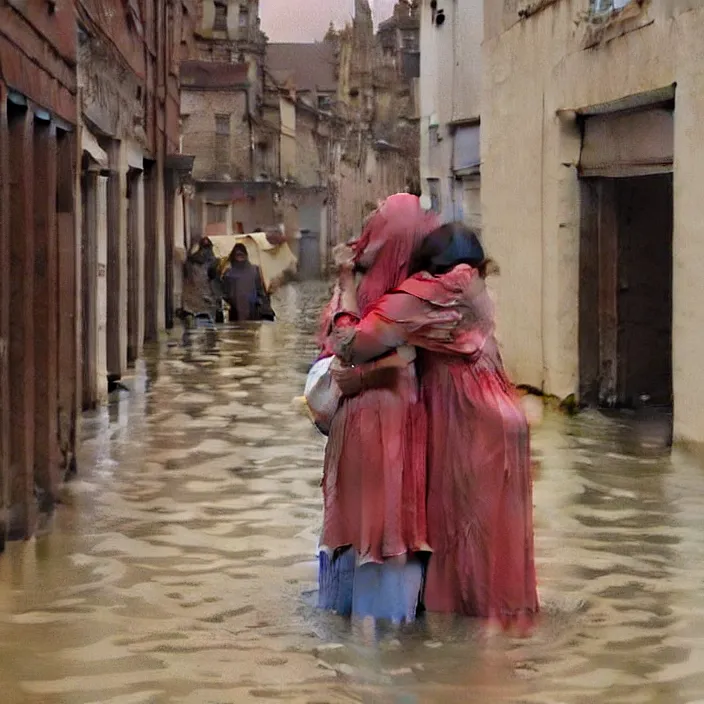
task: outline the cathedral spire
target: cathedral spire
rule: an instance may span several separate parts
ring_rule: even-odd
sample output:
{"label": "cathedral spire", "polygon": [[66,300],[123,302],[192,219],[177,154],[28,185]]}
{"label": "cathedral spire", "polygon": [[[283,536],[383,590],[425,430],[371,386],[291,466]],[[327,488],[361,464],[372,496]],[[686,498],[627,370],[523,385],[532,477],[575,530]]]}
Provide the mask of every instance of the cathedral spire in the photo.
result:
{"label": "cathedral spire", "polygon": [[355,20],[359,21],[367,18],[372,18],[372,12],[369,0],[355,0]]}

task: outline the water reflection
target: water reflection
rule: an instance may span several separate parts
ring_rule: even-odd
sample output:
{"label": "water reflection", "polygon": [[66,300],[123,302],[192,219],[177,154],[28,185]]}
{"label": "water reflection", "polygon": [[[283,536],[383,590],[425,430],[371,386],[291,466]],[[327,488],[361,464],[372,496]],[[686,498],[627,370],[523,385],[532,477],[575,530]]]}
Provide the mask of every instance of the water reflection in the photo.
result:
{"label": "water reflection", "polygon": [[534,437],[537,550],[545,615],[540,630],[527,642],[487,636],[474,623],[461,619],[430,617],[409,629],[374,632],[316,611],[314,550],[320,522],[321,439],[290,402],[299,393],[315,349],[312,337],[326,286],[287,286],[276,298],[279,323],[192,330],[149,352],[125,391],[115,394],[109,407],[86,418],[80,477],[69,487],[53,535],[25,545],[13,545],[0,564],[0,702],[10,704],[305,702],[420,702],[640,702],[676,704],[704,699],[704,676],[699,664],[704,642],[704,476],[683,454],[663,454],[657,428],[589,415],[573,420],[551,417]]}

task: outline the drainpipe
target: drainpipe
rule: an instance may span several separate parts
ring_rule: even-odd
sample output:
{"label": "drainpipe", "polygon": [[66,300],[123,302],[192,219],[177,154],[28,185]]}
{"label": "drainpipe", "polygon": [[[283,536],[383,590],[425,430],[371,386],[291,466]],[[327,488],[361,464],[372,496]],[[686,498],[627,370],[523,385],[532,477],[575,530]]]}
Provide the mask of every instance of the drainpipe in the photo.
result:
{"label": "drainpipe", "polygon": [[278,141],[279,139],[278,148],[278,176],[277,181],[283,181],[282,162],[282,142],[281,135],[282,137],[281,112],[281,107],[279,106],[279,130]]}
{"label": "drainpipe", "polygon": [[249,163],[251,180],[255,180],[254,170],[255,162],[254,156],[255,154],[255,150],[253,128],[253,123],[251,111],[251,104],[249,88],[240,88],[239,91],[245,94],[247,120],[249,129]]}

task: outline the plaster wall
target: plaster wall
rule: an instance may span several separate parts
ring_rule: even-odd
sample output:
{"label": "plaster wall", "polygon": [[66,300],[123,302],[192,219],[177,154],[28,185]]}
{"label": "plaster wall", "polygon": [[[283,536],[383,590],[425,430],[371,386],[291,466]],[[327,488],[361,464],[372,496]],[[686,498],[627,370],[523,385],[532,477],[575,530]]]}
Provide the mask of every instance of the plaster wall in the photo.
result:
{"label": "plaster wall", "polygon": [[704,375],[700,374],[704,348],[704,286],[699,265],[704,259],[704,214],[700,206],[704,179],[704,124],[698,117],[704,109],[704,7],[693,0],[667,0],[630,4],[618,19],[596,31],[588,19],[588,0],[557,0],[521,21],[492,0],[486,0],[482,118],[482,211],[485,245],[503,271],[494,283],[499,312],[499,334],[507,367],[516,382],[534,384],[562,397],[578,390],[579,210],[578,166],[581,140],[575,112],[642,93],[655,92],[676,83],[674,191],[674,319],[673,324],[675,437],[704,443]]}

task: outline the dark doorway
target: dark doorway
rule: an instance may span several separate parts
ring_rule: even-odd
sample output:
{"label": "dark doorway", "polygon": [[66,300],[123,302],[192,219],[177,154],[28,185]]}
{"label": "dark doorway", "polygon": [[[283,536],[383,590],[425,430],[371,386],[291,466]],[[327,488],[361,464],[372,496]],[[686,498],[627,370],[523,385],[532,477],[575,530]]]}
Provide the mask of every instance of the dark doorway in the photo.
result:
{"label": "dark doorway", "polygon": [[301,230],[301,238],[299,244],[299,266],[298,270],[300,278],[307,280],[320,278],[321,273],[319,233],[308,230]]}
{"label": "dark doorway", "polygon": [[582,397],[588,404],[618,408],[638,408],[644,406],[670,407],[672,403],[672,248],[673,226],[673,180],[671,172],[637,177],[584,179],[582,183],[580,267],[580,377]]}
{"label": "dark doorway", "polygon": [[128,364],[133,365],[141,356],[145,329],[144,314],[145,310],[144,297],[145,276],[144,271],[144,232],[142,178],[142,171],[130,167],[127,177],[127,197],[128,201],[127,214],[127,318],[128,335],[127,340],[127,358]]}
{"label": "dark doorway", "polygon": [[144,237],[145,241],[144,256],[144,263],[145,327],[144,334],[145,342],[152,342],[158,338],[159,322],[159,310],[161,303],[159,296],[159,241],[157,225],[157,193],[156,162],[145,160],[143,177],[144,189]]}
{"label": "dark doorway", "polygon": [[89,155],[83,154],[81,181],[82,224],[81,229],[81,275],[82,321],[82,408],[86,410],[95,406],[98,401],[97,366],[98,304],[98,189],[99,170],[92,164]]}
{"label": "dark doorway", "polygon": [[299,217],[301,238],[299,242],[299,276],[303,279],[316,279],[321,277],[322,267],[320,246],[321,228],[321,207],[318,203],[314,202],[299,205]]}

